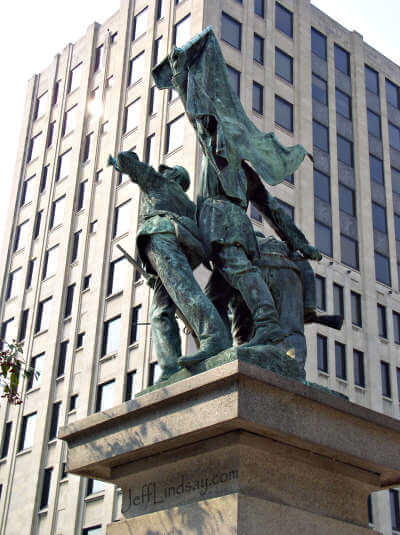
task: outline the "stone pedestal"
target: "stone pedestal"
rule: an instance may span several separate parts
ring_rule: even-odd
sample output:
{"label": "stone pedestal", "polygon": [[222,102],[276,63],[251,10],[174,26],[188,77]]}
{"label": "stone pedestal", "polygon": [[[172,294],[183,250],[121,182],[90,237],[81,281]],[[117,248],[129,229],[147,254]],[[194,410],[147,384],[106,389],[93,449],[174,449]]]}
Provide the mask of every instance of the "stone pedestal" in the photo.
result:
{"label": "stone pedestal", "polygon": [[360,535],[368,533],[367,498],[371,492],[394,485],[400,485],[400,422],[351,403],[331,394],[240,361],[235,361],[152,392],[102,413],[98,413],[61,429],[59,436],[69,444],[68,468],[70,472],[117,484],[123,491],[122,520],[108,526],[107,535],[262,535],[303,534],[312,535]]}

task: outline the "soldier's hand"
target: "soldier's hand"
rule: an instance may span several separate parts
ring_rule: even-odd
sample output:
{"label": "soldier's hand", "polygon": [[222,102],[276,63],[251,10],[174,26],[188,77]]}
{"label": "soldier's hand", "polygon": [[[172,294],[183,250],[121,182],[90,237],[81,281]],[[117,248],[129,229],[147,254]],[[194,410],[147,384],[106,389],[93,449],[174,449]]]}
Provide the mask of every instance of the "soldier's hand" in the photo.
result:
{"label": "soldier's hand", "polygon": [[151,288],[154,289],[155,285],[156,282],[158,277],[157,277],[153,275],[149,275],[146,281],[147,285]]}
{"label": "soldier's hand", "polygon": [[304,256],[309,259],[318,261],[322,260],[322,256],[318,249],[315,247],[308,244],[305,245],[299,249]]}

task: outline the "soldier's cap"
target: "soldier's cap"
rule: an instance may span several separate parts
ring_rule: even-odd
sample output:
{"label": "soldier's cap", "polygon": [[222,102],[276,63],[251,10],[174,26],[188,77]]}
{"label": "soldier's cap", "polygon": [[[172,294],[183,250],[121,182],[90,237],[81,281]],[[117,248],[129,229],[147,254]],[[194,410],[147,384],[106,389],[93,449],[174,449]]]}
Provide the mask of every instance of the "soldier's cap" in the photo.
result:
{"label": "soldier's cap", "polygon": [[162,173],[169,170],[174,171],[181,176],[182,182],[181,180],[181,185],[184,191],[187,191],[190,185],[190,177],[188,172],[184,167],[177,165],[173,166],[175,167],[170,167],[166,165],[160,163],[159,168],[159,172]]}

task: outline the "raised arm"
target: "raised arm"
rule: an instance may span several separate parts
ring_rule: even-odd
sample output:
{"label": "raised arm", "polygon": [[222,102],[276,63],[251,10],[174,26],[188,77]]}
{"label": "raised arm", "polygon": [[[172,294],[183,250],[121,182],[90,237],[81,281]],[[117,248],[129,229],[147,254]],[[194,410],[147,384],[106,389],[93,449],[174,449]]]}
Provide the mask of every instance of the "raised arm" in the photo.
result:
{"label": "raised arm", "polygon": [[127,151],[125,152],[120,152],[116,159],[111,156],[109,157],[108,164],[113,166],[117,171],[128,175],[133,183],[138,184],[141,189],[146,192],[150,187],[153,188],[165,181],[165,179],[162,174],[158,172],[151,166],[139,160],[137,154],[131,151]]}

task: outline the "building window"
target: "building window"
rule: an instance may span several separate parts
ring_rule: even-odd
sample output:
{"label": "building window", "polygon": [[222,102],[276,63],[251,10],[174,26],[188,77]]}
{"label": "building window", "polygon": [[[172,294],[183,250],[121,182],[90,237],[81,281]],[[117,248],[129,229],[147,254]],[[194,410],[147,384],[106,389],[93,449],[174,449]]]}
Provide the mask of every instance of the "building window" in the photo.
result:
{"label": "building window", "polygon": [[281,31],[287,35],[292,38],[293,36],[293,13],[291,12],[280,4],[276,2],[275,9],[275,28]]}
{"label": "building window", "polygon": [[128,84],[129,86],[139,81],[143,77],[145,60],[145,55],[144,51],[129,61],[129,67]]}
{"label": "building window", "polygon": [[[160,37],[154,41],[153,52],[152,61],[152,65],[153,67],[157,65],[161,60],[161,55],[160,50],[161,48],[162,36]],[[144,72],[144,67],[143,70]]]}
{"label": "building window", "polygon": [[25,284],[25,288],[27,289],[31,288],[33,276],[34,268],[36,259],[31,259],[28,264],[26,280]]}
{"label": "building window", "polygon": [[383,185],[384,183],[384,174],[383,161],[380,159],[371,154],[369,155],[370,171],[370,175],[371,179]]}
{"label": "building window", "polygon": [[368,521],[370,526],[374,524],[373,513],[372,500],[372,496],[370,495],[369,494],[367,502],[368,512]]}
{"label": "building window", "polygon": [[1,449],[1,459],[2,459],[6,458],[8,454],[11,436],[12,428],[12,423],[11,421],[6,423],[4,427],[2,440]]}
{"label": "building window", "polygon": [[101,525],[97,525],[95,526],[86,528],[82,530],[82,535],[101,535]]}
{"label": "building window", "polygon": [[56,274],[57,269],[58,249],[58,245],[46,250],[44,261],[42,277],[43,280]]}
{"label": "building window", "polygon": [[372,213],[373,225],[374,229],[378,230],[383,233],[387,233],[386,214],[386,208],[374,202],[372,202]]}
{"label": "building window", "polygon": [[96,220],[95,220],[90,223],[90,233],[92,234],[96,232],[97,225],[98,221]]}
{"label": "building window", "polygon": [[311,44],[312,52],[321,58],[325,60],[327,59],[327,40],[325,35],[324,35],[314,28],[311,28]]}
{"label": "building window", "polygon": [[72,92],[79,87],[81,83],[82,71],[82,63],[73,68],[70,72],[68,87],[68,93]]}
{"label": "building window", "polygon": [[48,107],[48,92],[46,91],[36,99],[35,106],[34,115],[33,119],[35,120],[41,117],[45,114]]}
{"label": "building window", "polygon": [[332,247],[332,228],[316,220],[315,223],[315,244],[319,251],[324,254],[331,257],[333,256]]}
{"label": "building window", "polygon": [[52,146],[54,138],[55,127],[56,121],[51,121],[48,128],[46,143],[46,147],[48,148]]}
{"label": "building window", "polygon": [[27,220],[17,226],[15,235],[13,251],[15,252],[22,249],[27,245],[28,241],[28,235],[29,237],[28,230],[29,232],[28,226],[29,220]]}
{"label": "building window", "polygon": [[10,341],[11,336],[11,332],[13,329],[14,317],[12,317],[1,324],[0,348],[1,350],[3,346],[3,341]]}
{"label": "building window", "polygon": [[159,20],[163,18],[164,16],[164,0],[157,0],[156,16],[156,20]]}
{"label": "building window", "polygon": [[331,200],[330,187],[330,177],[321,172],[314,168],[314,193],[315,197],[321,199],[330,205]]}
{"label": "building window", "polygon": [[288,216],[294,221],[294,207],[278,198],[276,198],[276,200],[281,208],[285,211]]}
{"label": "building window", "polygon": [[79,349],[83,347],[84,346],[85,336],[85,332],[81,332],[77,334],[76,341],[76,349]]}
{"label": "building window", "polygon": [[108,409],[112,407],[114,402],[114,392],[115,380],[112,380],[105,383],[98,385],[97,389],[96,406],[96,412],[103,411]]}
{"label": "building window", "polygon": [[133,27],[132,40],[136,40],[137,39],[141,36],[146,33],[148,24],[148,9],[147,7],[144,9],[134,17]]}
{"label": "building window", "polygon": [[335,43],[334,48],[335,67],[346,75],[350,76],[350,56],[348,52],[341,47]]}
{"label": "building window", "polygon": [[18,268],[9,274],[6,295],[6,300],[11,299],[17,296],[21,288],[21,286],[22,268]]}
{"label": "building window", "polygon": [[260,224],[262,221],[262,216],[261,214],[255,207],[251,202],[250,204],[250,217],[256,221],[258,221]]}
{"label": "building window", "polygon": [[366,90],[370,91],[372,93],[379,95],[379,77],[378,72],[366,65],[365,66],[365,80]]}
{"label": "building window", "polygon": [[326,152],[329,152],[329,133],[328,128],[317,121],[313,120],[313,145],[318,148]]}
{"label": "building window", "polygon": [[130,200],[123,203],[115,208],[114,218],[113,233],[113,238],[123,235],[129,231],[130,215]]}
{"label": "building window", "polygon": [[400,88],[389,80],[387,78],[386,81],[386,93],[387,101],[388,103],[396,108],[400,109]]}
{"label": "building window", "polygon": [[382,361],[380,362],[381,366],[381,374],[382,390],[382,394],[384,397],[391,398],[391,388],[390,371],[390,367],[388,362]]}
{"label": "building window", "polygon": [[228,65],[227,66],[228,75],[230,82],[231,86],[236,94],[240,99],[240,72]]}
{"label": "building window", "polygon": [[312,98],[317,101],[325,105],[329,104],[328,103],[328,93],[327,82],[318,76],[312,73]]}
{"label": "building window", "polygon": [[155,384],[161,375],[161,369],[158,363],[156,362],[155,362],[150,364],[149,372],[148,385],[149,386],[151,386]]}
{"label": "building window", "polygon": [[18,451],[21,451],[27,449],[32,448],[34,439],[35,427],[37,412],[31,414],[23,416],[22,421],[20,434],[19,438]]}
{"label": "building window", "polygon": [[340,90],[336,88],[335,92],[336,96],[336,112],[346,118],[350,120],[352,119],[352,114],[351,97],[346,94]]}
{"label": "building window", "polygon": [[396,369],[397,381],[397,385],[398,397],[400,401],[400,368],[398,367]]}
{"label": "building window", "polygon": [[339,183],[339,203],[340,211],[344,212],[352,216],[356,217],[356,198],[355,191],[348,187],[343,184]]}
{"label": "building window", "polygon": [[33,137],[30,141],[28,153],[27,158],[27,162],[29,162],[35,159],[39,156],[39,150],[42,133],[41,131],[40,133]]}
{"label": "building window", "polygon": [[149,99],[149,112],[148,110],[149,115],[152,115],[156,113],[158,109],[158,94],[159,96],[158,90],[156,86],[152,86],[150,90]]}
{"label": "building window", "polygon": [[71,108],[65,112],[64,117],[62,132],[62,136],[64,136],[68,134],[73,131],[76,127],[78,106],[76,105]]}
{"label": "building window", "polygon": [[190,15],[187,16],[175,24],[174,29],[174,45],[178,47],[182,47],[190,38],[190,24],[191,22]]}
{"label": "building window", "polygon": [[381,125],[380,116],[370,110],[367,110],[368,132],[372,135],[380,139],[381,139]]}
{"label": "building window", "polygon": [[351,167],[353,167],[354,163],[353,154],[353,143],[350,141],[339,135],[337,135],[337,144],[338,160],[342,162]]}
{"label": "building window", "polygon": [[387,324],[386,313],[386,309],[383,305],[379,304],[377,304],[378,326],[378,334],[380,337],[387,338]]}
{"label": "building window", "polygon": [[49,436],[49,441],[53,440],[53,439],[57,438],[57,435],[59,423],[59,419],[61,404],[61,402],[55,402],[57,403],[53,403],[52,408],[51,419],[50,423]]}
{"label": "building window", "polygon": [[284,79],[291,84],[293,83],[293,58],[281,50],[277,48],[275,50],[275,74]]}
{"label": "building window", "polygon": [[104,53],[104,45],[101,45],[96,48],[95,55],[93,71],[95,73],[101,69],[102,68]]}
{"label": "building window", "polygon": [[69,149],[58,157],[56,175],[55,180],[57,181],[61,180],[65,178],[69,175],[72,155],[72,149]]}
{"label": "building window", "polygon": [[140,336],[141,311],[141,305],[139,305],[132,308],[131,319],[131,323],[129,343],[130,345],[137,342],[139,340]]}
{"label": "building window", "polygon": [[352,324],[357,326],[362,327],[362,306],[361,295],[353,291],[351,291],[351,304],[352,320]]}
{"label": "building window", "polygon": [[394,193],[400,194],[400,170],[397,169],[393,167],[391,167],[392,187]]}
{"label": "building window", "polygon": [[34,181],[35,175],[33,175],[33,176],[24,181],[22,186],[21,197],[20,205],[22,206],[27,204],[31,202],[33,200],[34,188]]}
{"label": "building window", "polygon": [[253,58],[254,60],[262,65],[264,64],[264,39],[260,36],[256,34],[254,34],[253,53]]}
{"label": "building window", "polygon": [[221,39],[240,51],[241,49],[242,27],[241,23],[236,20],[228,15],[222,11],[221,28]]}
{"label": "building window", "polygon": [[77,260],[79,251],[79,244],[80,238],[82,231],[80,230],[76,232],[75,232],[73,236],[71,252],[71,263],[75,262]]}
{"label": "building window", "polygon": [[171,152],[179,147],[183,145],[184,139],[184,116],[183,114],[178,117],[172,121],[167,124],[166,135],[166,145],[165,153],[167,154]]}
{"label": "building window", "polygon": [[118,352],[119,341],[120,329],[121,316],[118,316],[104,322],[103,334],[102,347],[102,356]]}
{"label": "building window", "polygon": [[264,89],[262,85],[254,81],[253,80],[252,110],[262,115],[263,113],[263,89]]}
{"label": "building window", "polygon": [[265,0],[254,0],[254,13],[263,18],[264,18],[265,14]]}
{"label": "building window", "polygon": [[29,309],[24,309],[21,314],[21,318],[20,323],[18,335],[18,341],[21,342],[25,339],[26,336],[27,326],[29,315]]}
{"label": "building window", "polygon": [[87,180],[80,182],[79,187],[77,201],[76,206],[76,210],[79,211],[83,209],[85,200],[85,195],[88,182]]}
{"label": "building window", "polygon": [[101,492],[105,491],[105,483],[101,481],[90,478],[89,478],[87,483],[87,487],[86,496],[87,496]]}
{"label": "building window", "polygon": [[390,262],[388,257],[379,253],[375,251],[375,263],[376,281],[380,282],[389,286],[391,285],[390,266]]}
{"label": "building window", "polygon": [[63,376],[65,372],[66,360],[69,341],[65,340],[66,341],[61,342],[59,346],[58,362],[57,369],[57,378]]}
{"label": "building window", "polygon": [[40,510],[44,509],[48,507],[48,504],[50,492],[51,480],[53,468],[46,468],[44,471],[41,496],[40,503]]}
{"label": "building window", "polygon": [[389,138],[390,146],[398,150],[400,150],[400,128],[389,122]]}
{"label": "building window", "polygon": [[398,531],[400,531],[400,508],[399,491],[394,489],[389,489],[390,499],[391,516],[392,524],[392,529]]}
{"label": "building window", "polygon": [[123,290],[125,286],[126,278],[126,264],[125,257],[122,257],[110,263],[110,267],[108,277],[107,292],[107,296],[109,296],[119,292]]}
{"label": "building window", "polygon": [[400,314],[397,312],[393,311],[393,325],[394,339],[394,343],[399,344],[400,344]]}
{"label": "building window", "polygon": [[326,283],[325,278],[320,275],[316,274],[318,275],[315,275],[316,295],[316,305],[318,309],[325,311],[326,309]]}
{"label": "building window", "polygon": [[139,124],[141,99],[139,98],[133,102],[126,107],[125,112],[124,123],[124,127],[123,132],[125,133],[130,131],[137,127]]}
{"label": "building window", "polygon": [[275,123],[289,131],[293,133],[293,105],[275,94]]}
{"label": "building window", "polygon": [[328,341],[327,337],[317,333],[317,365],[319,370],[323,372],[328,373]]}
{"label": "building window", "polygon": [[343,380],[347,380],[346,359],[346,348],[344,344],[335,341],[335,357],[336,373],[336,377]]}
{"label": "building window", "polygon": [[358,241],[343,234],[340,235],[341,241],[341,262],[344,264],[357,270],[359,270],[359,258]]}
{"label": "building window", "polygon": [[145,162],[149,164],[154,166],[155,164],[155,134],[151,134],[153,135],[148,136],[146,140],[145,155]]}
{"label": "building window", "polygon": [[54,201],[53,200],[50,218],[50,226],[49,224],[50,229],[56,227],[62,223],[64,215],[65,204],[66,200],[66,195],[64,195]]}
{"label": "building window", "polygon": [[39,188],[39,192],[42,193],[45,191],[49,169],[50,166],[49,165],[45,165],[42,170],[40,184]]}
{"label": "building window", "polygon": [[89,274],[90,275],[86,275],[83,280],[82,291],[88,290],[90,287],[91,279],[91,275]]}
{"label": "building window", "polygon": [[343,287],[339,285],[335,282],[333,285],[333,290],[334,310],[334,314],[344,317],[344,294]]}
{"label": "building window", "polygon": [[84,163],[88,161],[90,157],[90,153],[91,145],[93,137],[93,132],[89,133],[85,136],[85,138],[83,151],[82,158],[82,163]]}
{"label": "building window", "polygon": [[48,329],[51,317],[51,313],[52,297],[46,299],[39,302],[37,311],[35,327],[35,333],[37,333]]}
{"label": "building window", "polygon": [[354,381],[355,385],[365,388],[365,382],[364,359],[364,353],[358,350],[353,350],[354,375]]}
{"label": "building window", "polygon": [[74,284],[67,286],[66,299],[64,313],[64,318],[66,318],[70,317],[72,313],[73,301],[74,296],[75,284]]}
{"label": "building window", "polygon": [[75,411],[77,407],[78,395],[79,394],[74,394],[70,396],[69,405],[69,412]]}
{"label": "building window", "polygon": [[41,211],[38,211],[35,217],[35,220],[33,232],[33,236],[32,236],[34,240],[38,238],[40,233],[41,222],[42,218],[43,210],[39,210]]}
{"label": "building window", "polygon": [[126,386],[125,397],[125,401],[129,400],[134,399],[136,391],[136,371],[132,371],[127,374]]}

